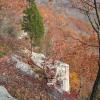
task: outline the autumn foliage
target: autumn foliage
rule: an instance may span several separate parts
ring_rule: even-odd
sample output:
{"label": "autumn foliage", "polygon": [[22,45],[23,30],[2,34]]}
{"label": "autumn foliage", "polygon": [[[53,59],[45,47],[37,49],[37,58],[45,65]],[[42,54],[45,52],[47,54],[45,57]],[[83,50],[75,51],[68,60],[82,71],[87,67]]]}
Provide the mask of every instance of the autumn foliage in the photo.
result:
{"label": "autumn foliage", "polygon": [[[69,64],[70,66],[70,76],[71,92],[75,92],[80,94],[79,95],[83,97],[87,97],[90,95],[91,91],[96,75],[98,69],[97,65],[98,55],[98,49],[97,51],[98,42],[95,33],[91,27],[89,23],[83,20],[79,20],[75,18],[72,16],[68,16],[65,18],[63,14],[64,13],[59,14],[52,9],[52,8],[41,5],[38,5],[38,7],[44,19],[45,25],[46,35],[45,33],[43,51],[48,57],[48,58],[52,58],[53,60],[57,59]],[[20,24],[19,26],[17,26],[18,24],[16,23],[20,23],[20,19],[22,18],[22,14],[23,10],[26,6],[26,2],[23,0],[0,0],[0,9],[2,7],[13,13],[14,23],[17,27],[15,28],[20,28]],[[91,33],[92,35],[89,34]],[[80,93],[78,92],[81,91]]]}

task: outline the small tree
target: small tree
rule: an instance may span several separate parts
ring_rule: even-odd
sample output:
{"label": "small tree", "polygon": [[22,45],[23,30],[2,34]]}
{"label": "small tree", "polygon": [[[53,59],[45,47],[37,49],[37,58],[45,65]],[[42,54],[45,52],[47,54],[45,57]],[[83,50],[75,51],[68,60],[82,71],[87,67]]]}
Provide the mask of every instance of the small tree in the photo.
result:
{"label": "small tree", "polygon": [[22,29],[26,32],[28,33],[30,39],[31,49],[31,55],[32,53],[32,49],[33,43],[36,45],[40,45],[41,41],[42,38],[44,34],[44,30],[43,19],[34,1],[35,0],[27,0],[28,4],[28,8],[27,6],[26,10],[24,10],[24,12],[22,13],[24,13],[22,25]]}

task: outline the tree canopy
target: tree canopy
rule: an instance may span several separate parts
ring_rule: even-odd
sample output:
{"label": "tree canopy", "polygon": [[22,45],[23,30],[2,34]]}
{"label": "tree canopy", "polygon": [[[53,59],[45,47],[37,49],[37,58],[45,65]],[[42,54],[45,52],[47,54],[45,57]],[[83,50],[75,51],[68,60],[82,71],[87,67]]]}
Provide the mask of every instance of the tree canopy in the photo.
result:
{"label": "tree canopy", "polygon": [[27,32],[32,42],[33,42],[34,39],[34,43],[37,45],[39,45],[44,34],[44,30],[43,19],[34,1],[35,0],[27,0],[28,2],[28,6],[24,11],[24,13],[22,25],[22,29],[26,32]]}

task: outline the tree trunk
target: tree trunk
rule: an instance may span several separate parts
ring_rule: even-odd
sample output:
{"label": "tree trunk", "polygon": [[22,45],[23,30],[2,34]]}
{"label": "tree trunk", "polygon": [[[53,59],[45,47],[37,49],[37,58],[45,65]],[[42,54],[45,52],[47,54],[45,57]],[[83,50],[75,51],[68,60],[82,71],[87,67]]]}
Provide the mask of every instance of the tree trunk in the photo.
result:
{"label": "tree trunk", "polygon": [[99,67],[96,79],[94,83],[93,89],[90,97],[90,100],[97,100],[97,98],[96,97],[99,86],[100,82],[100,33],[97,33],[98,38],[97,36],[99,44],[99,53],[98,66]]}
{"label": "tree trunk", "polygon": [[96,97],[98,89],[98,87],[100,83],[100,62],[99,64],[99,68],[97,76],[93,87],[92,93],[90,97],[90,100],[97,100]]}
{"label": "tree trunk", "polygon": [[30,37],[30,57],[31,59],[33,48],[33,39],[34,38]]}

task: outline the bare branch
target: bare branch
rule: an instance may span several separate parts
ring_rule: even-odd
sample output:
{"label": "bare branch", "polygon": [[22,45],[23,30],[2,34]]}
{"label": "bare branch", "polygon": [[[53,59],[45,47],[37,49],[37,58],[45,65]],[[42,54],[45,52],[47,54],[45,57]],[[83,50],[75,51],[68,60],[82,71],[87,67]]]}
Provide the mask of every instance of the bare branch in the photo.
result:
{"label": "bare branch", "polygon": [[99,26],[100,24],[100,19],[97,8],[97,4],[96,0],[94,0],[94,2],[96,14],[98,20]]}
{"label": "bare branch", "polygon": [[[81,40],[78,38],[76,38],[72,36],[66,36],[72,38],[74,40],[76,40],[85,45],[92,47],[99,48],[99,45],[96,45],[90,44]],[[66,31],[62,30],[63,29],[56,27],[59,29],[63,31],[64,34]]]}
{"label": "bare branch", "polygon": [[88,3],[90,2],[88,2],[84,0],[85,1],[82,0],[84,4],[86,4],[91,7],[94,8],[96,7],[90,4]]}
{"label": "bare branch", "polygon": [[93,47],[99,48],[100,47],[96,45],[88,44],[88,43],[81,40],[77,38],[70,36],[67,37],[71,37],[73,39],[78,41],[83,44],[88,46]]}
{"label": "bare branch", "polygon": [[99,23],[97,22],[95,18],[94,17],[94,21],[96,25],[98,30],[100,29]]}
{"label": "bare branch", "polygon": [[91,19],[90,15],[87,13],[87,16],[92,27],[96,33],[100,33],[99,32],[96,28]]}

